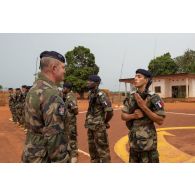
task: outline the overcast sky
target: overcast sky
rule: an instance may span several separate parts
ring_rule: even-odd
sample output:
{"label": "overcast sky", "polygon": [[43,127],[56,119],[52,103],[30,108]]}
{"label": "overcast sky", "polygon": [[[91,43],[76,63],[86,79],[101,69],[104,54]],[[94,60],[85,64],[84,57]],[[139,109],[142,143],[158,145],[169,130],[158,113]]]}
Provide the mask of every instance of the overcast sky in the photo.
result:
{"label": "overcast sky", "polygon": [[34,78],[33,74],[35,73],[36,65],[36,60],[40,53],[45,50],[54,50],[59,52],[64,55],[68,51],[79,45],[89,48],[95,56],[96,63],[100,68],[99,76],[100,75],[102,79],[101,88],[108,88],[111,90],[119,90],[119,85],[118,80],[120,76],[121,66],[124,62],[122,78],[133,77],[134,73],[137,68],[147,68],[148,64],[153,57],[156,56],[162,55],[167,52],[170,52],[173,58],[183,54],[188,48],[195,50],[195,34],[81,34],[77,33],[73,34],[24,34],[0,34],[0,84],[6,87],[19,87],[24,84],[32,85]]}

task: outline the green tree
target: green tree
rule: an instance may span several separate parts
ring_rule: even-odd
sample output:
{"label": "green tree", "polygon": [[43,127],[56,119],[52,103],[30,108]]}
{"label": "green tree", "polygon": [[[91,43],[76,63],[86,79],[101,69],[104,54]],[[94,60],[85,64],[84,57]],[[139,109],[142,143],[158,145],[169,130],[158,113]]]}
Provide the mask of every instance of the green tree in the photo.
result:
{"label": "green tree", "polygon": [[0,84],[0,90],[4,89],[3,88],[2,84],[1,86]]}
{"label": "green tree", "polygon": [[150,70],[153,75],[153,76],[162,75],[172,74],[177,73],[178,69],[178,67],[174,60],[171,57],[170,53],[165,53],[165,54],[154,59],[150,61],[149,66],[148,64],[148,69]]}
{"label": "green tree", "polygon": [[195,51],[191,50],[188,49],[184,54],[184,55],[176,57],[175,60],[175,62],[179,68],[178,69],[178,73],[195,73]]}
{"label": "green tree", "polygon": [[71,82],[73,85],[73,90],[79,93],[81,99],[82,98],[84,97],[84,92],[86,91],[86,87],[87,81],[89,75],[93,74],[97,75],[99,71],[99,67],[95,64],[95,58],[94,54],[91,53],[89,49],[82,46],[77,46],[79,47],[76,47],[72,50],[67,52],[65,55],[67,65],[66,70],[65,81]]}

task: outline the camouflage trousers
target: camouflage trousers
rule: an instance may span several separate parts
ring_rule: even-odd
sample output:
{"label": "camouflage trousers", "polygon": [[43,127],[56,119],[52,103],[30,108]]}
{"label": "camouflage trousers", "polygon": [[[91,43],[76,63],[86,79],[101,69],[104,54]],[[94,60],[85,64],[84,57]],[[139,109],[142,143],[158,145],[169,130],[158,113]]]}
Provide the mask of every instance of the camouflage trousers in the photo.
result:
{"label": "camouflage trousers", "polygon": [[67,141],[68,141],[64,134],[65,133],[60,133],[53,135],[45,137],[41,134],[33,133],[28,131],[25,144],[24,150],[22,156],[22,162],[25,163],[65,163],[69,162],[69,154],[67,150]]}
{"label": "camouflage trousers", "polygon": [[21,122],[24,127],[26,128],[25,121],[25,110],[23,108],[22,113]]}
{"label": "camouflage trousers", "polygon": [[17,108],[16,111],[17,123],[18,121],[21,126],[23,124],[22,121],[23,123],[22,118],[22,109],[21,108]]}
{"label": "camouflage trousers", "polygon": [[13,122],[17,122],[17,117],[16,110],[17,109],[13,108],[10,110],[12,114]]}
{"label": "camouflage trousers", "polygon": [[77,129],[76,120],[76,116],[74,116],[74,117],[70,119],[69,124],[69,140],[70,152],[70,156],[73,157],[77,157],[78,155],[78,148],[77,133]]}
{"label": "camouflage trousers", "polygon": [[106,127],[103,126],[95,130],[88,129],[88,139],[89,151],[92,164],[93,163],[110,163],[111,161],[109,145],[107,132],[106,131]]}
{"label": "camouflage trousers", "polygon": [[129,162],[132,163],[159,163],[159,155],[157,150],[145,151],[137,151],[132,148],[132,150],[130,147]]}
{"label": "camouflage trousers", "polygon": [[14,120],[14,108],[13,107],[9,107],[11,114],[11,116],[14,122],[15,122],[16,122],[16,118],[15,121]]}

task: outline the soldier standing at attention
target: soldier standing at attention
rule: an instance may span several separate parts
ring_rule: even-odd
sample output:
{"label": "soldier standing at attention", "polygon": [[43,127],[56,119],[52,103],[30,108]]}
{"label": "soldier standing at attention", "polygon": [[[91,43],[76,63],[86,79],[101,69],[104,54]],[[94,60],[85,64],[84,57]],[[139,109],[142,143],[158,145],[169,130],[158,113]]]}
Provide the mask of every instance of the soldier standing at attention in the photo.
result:
{"label": "soldier standing at attention", "polygon": [[12,109],[13,117],[13,122],[15,123],[19,122],[17,120],[17,116],[16,103],[17,105],[16,96],[17,98],[16,94],[16,90],[13,91],[13,97],[12,95],[13,101]]}
{"label": "soldier standing at attention", "polygon": [[19,127],[22,123],[22,117],[21,102],[21,98],[22,100],[21,95],[22,97],[21,93],[21,89],[20,88],[16,88],[15,105],[14,103],[15,107],[17,121],[19,125]]}
{"label": "soldier standing at attention", "polygon": [[88,128],[88,139],[89,151],[92,164],[93,163],[107,163],[111,162],[110,151],[109,147],[108,136],[106,130],[106,129],[110,127],[108,123],[111,119],[113,115],[113,111],[110,100],[109,99],[105,93],[98,88],[101,80],[99,76],[95,75],[90,75],[87,84],[90,91],[89,92],[89,105],[88,110],[86,116],[85,127]]}
{"label": "soldier standing at attention", "polygon": [[70,155],[71,159],[70,162],[72,163],[76,163],[78,160],[78,149],[77,132],[77,121],[76,116],[78,113],[77,99],[75,95],[72,90],[72,84],[67,82],[63,84],[63,93],[64,97],[63,98],[66,106],[68,110],[68,125],[69,137]]}
{"label": "soldier standing at attention", "polygon": [[62,98],[60,97],[58,89],[57,84],[64,80],[65,68],[65,61],[64,57],[60,54],[54,51],[45,51],[40,54],[40,68],[41,72],[38,76],[38,78],[34,83],[27,95],[25,105],[25,119],[27,127],[27,133],[26,140],[22,157],[22,162],[39,162],[43,163],[52,162],[60,162],[64,163],[69,161],[69,154],[67,150],[68,139],[64,131],[64,122],[66,115],[65,105]]}
{"label": "soldier standing at attention", "polygon": [[130,93],[126,99],[125,99],[121,117],[126,123],[129,130],[130,153],[129,158],[129,162],[140,163],[159,163],[159,155],[157,149],[157,136],[156,129],[154,123],[157,123],[158,125],[162,125],[165,117],[164,104],[159,95],[149,91],[148,89],[152,82],[152,76],[150,72],[146,70],[142,69],[138,69],[135,76],[134,83],[137,90]]}
{"label": "soldier standing at attention", "polygon": [[14,110],[13,106],[14,108],[14,97],[13,88],[9,88],[8,90],[9,94],[9,99],[8,97],[10,111],[12,116],[12,121],[16,122],[14,120],[14,113],[13,108]]}
{"label": "soldier standing at attention", "polygon": [[25,101],[27,94],[27,88],[29,88],[25,85],[22,85],[22,89],[21,102],[21,108],[20,106],[21,109],[22,117],[21,121],[24,128],[26,127],[25,124],[25,108],[24,110],[25,106]]}

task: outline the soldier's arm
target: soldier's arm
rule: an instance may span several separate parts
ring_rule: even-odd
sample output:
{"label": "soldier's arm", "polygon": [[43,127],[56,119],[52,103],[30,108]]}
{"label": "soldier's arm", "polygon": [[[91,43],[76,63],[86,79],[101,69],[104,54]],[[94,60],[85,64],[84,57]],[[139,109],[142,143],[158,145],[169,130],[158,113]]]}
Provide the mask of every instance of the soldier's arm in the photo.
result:
{"label": "soldier's arm", "polygon": [[77,115],[78,114],[78,110],[77,101],[75,97],[73,96],[68,97],[68,98],[67,102],[68,100],[68,105],[73,113],[75,114],[73,115]]}
{"label": "soldier's arm", "polygon": [[131,113],[130,115],[129,111],[130,107],[129,109],[130,104],[129,103],[130,99],[128,98],[126,98],[123,103],[123,106],[121,115],[121,119],[124,121],[128,121],[136,119],[135,117],[135,113]]}
{"label": "soldier's arm", "polygon": [[129,114],[122,111],[121,118],[123,121],[128,121],[136,119],[134,112],[133,114]]}
{"label": "soldier's arm", "polygon": [[102,93],[104,94],[100,94],[100,100],[104,110],[106,114],[105,119],[105,123],[107,123],[111,120],[113,116],[113,112],[112,105],[110,99],[105,95],[107,94]]}
{"label": "soldier's arm", "polygon": [[107,123],[112,119],[113,115],[113,111],[107,111],[106,114],[105,123]]}
{"label": "soldier's arm", "polygon": [[[139,95],[140,94],[135,94],[135,98],[136,100],[138,105],[141,109],[151,120],[159,125],[162,125],[164,121],[165,115],[163,111],[164,111],[163,106],[162,107],[158,106],[160,107],[155,111],[149,110],[151,109],[147,107],[146,103],[147,102],[143,100]],[[162,100],[157,96],[154,97],[158,97],[158,100],[156,100],[152,103],[154,104],[158,104],[159,103],[157,102]]]}
{"label": "soldier's arm", "polygon": [[159,125],[162,125],[164,121],[164,117],[163,116],[159,116],[159,115],[152,111],[146,106],[145,105],[142,109],[143,111],[151,120]]}
{"label": "soldier's arm", "polygon": [[45,124],[44,131],[43,133],[47,135],[47,134],[49,135],[53,133],[55,133],[54,134],[64,130],[64,121],[66,112],[65,111],[65,106],[63,100],[59,97],[61,96],[52,95],[54,96],[50,96],[47,101],[45,101],[42,107],[43,112],[43,116]]}
{"label": "soldier's arm", "polygon": [[51,95],[43,106],[43,113],[44,121],[45,125],[43,129],[43,134],[44,136],[47,140],[47,145],[48,153],[50,157],[53,161],[57,161],[54,159],[58,159],[58,156],[58,155],[62,156],[59,158],[63,158],[67,153],[67,149],[68,141],[67,133],[65,131],[65,126],[64,121],[67,116],[66,117],[66,112],[64,103],[61,97],[57,95]]}

